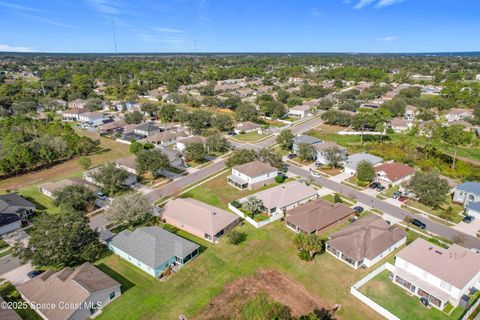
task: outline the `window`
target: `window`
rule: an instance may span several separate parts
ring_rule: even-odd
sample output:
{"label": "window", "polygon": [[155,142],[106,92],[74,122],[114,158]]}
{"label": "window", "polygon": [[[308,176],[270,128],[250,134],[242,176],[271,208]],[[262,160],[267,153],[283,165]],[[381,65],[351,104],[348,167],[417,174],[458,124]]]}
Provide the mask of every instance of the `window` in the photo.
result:
{"label": "window", "polygon": [[114,291],[110,293],[109,296],[110,300],[114,299],[116,295],[115,291]]}

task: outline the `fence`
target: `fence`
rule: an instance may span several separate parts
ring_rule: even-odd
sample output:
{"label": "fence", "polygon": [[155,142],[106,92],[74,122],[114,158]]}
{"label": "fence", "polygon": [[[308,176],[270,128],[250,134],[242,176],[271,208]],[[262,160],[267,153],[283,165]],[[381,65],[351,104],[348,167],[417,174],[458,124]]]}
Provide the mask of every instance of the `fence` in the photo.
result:
{"label": "fence", "polygon": [[468,307],[463,313],[459,319],[460,320],[467,320],[469,316],[473,313],[480,304],[480,296],[478,296],[475,301],[474,303],[469,306]]}
{"label": "fence", "polygon": [[274,221],[281,219],[283,216],[283,214],[278,214],[278,213],[272,216],[265,220],[261,221],[258,222],[245,215],[244,213],[229,203],[228,208],[236,214],[243,218],[252,225],[257,228],[260,228]]}
{"label": "fence", "polygon": [[373,271],[353,285],[350,291],[354,296],[374,310],[381,315],[387,319],[392,320],[401,320],[399,318],[360,292],[358,289],[379,274],[385,270],[394,271],[394,266],[388,263],[386,263],[381,266]]}

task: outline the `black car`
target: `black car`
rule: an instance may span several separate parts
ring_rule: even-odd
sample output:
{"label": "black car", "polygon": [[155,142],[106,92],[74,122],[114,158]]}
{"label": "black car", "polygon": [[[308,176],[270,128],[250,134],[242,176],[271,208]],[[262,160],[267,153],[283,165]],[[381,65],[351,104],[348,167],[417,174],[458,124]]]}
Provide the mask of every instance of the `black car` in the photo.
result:
{"label": "black car", "polygon": [[235,136],[237,133],[233,131],[230,131],[229,133],[228,131],[228,135],[233,136]]}
{"label": "black car", "polygon": [[34,278],[42,273],[42,272],[37,270],[33,270],[29,272],[28,271],[27,276],[30,278]]}
{"label": "black car", "polygon": [[369,187],[369,188],[374,189],[379,188],[377,187],[381,186],[378,182],[374,182],[370,184]]}
{"label": "black car", "polygon": [[353,208],[357,213],[362,213],[364,210],[364,208],[360,206],[357,206]]}
{"label": "black car", "polygon": [[414,225],[422,229],[425,229],[426,228],[426,224],[421,221],[417,219],[413,219],[412,218],[411,223]]}
{"label": "black car", "polygon": [[288,160],[289,159],[293,159],[297,157],[297,155],[292,153],[292,154],[287,155]]}
{"label": "black car", "polygon": [[475,218],[475,217],[467,215],[468,216],[466,216],[463,218],[463,222],[467,223],[471,223]]}

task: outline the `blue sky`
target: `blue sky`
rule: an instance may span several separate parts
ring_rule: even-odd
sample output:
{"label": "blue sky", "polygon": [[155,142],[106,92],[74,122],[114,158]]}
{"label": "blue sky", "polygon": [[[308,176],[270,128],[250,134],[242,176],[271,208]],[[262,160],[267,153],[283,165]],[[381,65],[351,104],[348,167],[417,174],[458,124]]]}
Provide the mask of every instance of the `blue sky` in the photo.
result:
{"label": "blue sky", "polygon": [[197,52],[413,52],[480,51],[480,1],[476,0],[135,0],[0,0],[0,51],[81,52],[114,52],[112,21],[115,26],[119,52],[194,52],[196,43]]}

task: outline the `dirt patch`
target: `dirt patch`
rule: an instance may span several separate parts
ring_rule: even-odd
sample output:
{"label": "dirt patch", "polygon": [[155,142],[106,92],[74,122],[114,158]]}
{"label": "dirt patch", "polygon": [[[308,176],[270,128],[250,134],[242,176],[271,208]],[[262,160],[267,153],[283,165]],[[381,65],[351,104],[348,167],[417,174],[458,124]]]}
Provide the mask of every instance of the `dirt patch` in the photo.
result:
{"label": "dirt patch", "polygon": [[297,317],[311,312],[316,309],[324,307],[329,308],[334,307],[328,305],[323,301],[309,293],[303,286],[289,278],[279,271],[261,269],[253,276],[248,276],[240,278],[226,285],[221,293],[210,302],[195,319],[201,320],[226,319],[234,319],[238,318],[240,309],[245,302],[259,293],[265,293],[269,298],[290,308],[292,316]]}

